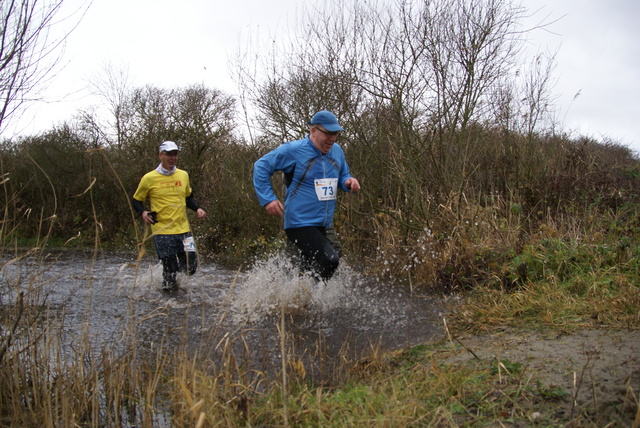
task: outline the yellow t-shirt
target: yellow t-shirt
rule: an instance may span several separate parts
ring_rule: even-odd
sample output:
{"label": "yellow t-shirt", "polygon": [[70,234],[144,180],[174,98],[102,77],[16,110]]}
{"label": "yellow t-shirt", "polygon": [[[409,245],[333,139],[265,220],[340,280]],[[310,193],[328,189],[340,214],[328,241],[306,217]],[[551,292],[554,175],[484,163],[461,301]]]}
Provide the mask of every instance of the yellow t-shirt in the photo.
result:
{"label": "yellow t-shirt", "polygon": [[143,202],[149,197],[151,210],[157,212],[157,222],[151,226],[153,234],[177,234],[189,232],[189,225],[186,213],[186,205],[185,198],[191,194],[192,190],[190,186],[189,177],[187,172],[177,168],[174,173],[168,176],[161,174],[155,170],[148,173],[143,176],[133,197],[137,200]]}

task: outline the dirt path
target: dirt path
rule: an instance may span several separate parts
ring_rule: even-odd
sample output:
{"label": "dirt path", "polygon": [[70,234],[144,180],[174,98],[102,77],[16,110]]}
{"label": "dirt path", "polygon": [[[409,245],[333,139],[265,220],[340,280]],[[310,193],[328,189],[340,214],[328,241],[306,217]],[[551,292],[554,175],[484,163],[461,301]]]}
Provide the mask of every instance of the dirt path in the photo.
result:
{"label": "dirt path", "polygon": [[566,420],[583,418],[601,426],[639,427],[640,421],[640,331],[611,331],[587,329],[565,334],[553,334],[525,333],[503,330],[487,335],[456,338],[467,349],[447,358],[450,363],[463,362],[478,358],[482,359],[495,358],[521,364],[527,375],[544,383],[548,386],[562,388],[566,393],[555,409],[549,409],[550,414],[544,416]]}

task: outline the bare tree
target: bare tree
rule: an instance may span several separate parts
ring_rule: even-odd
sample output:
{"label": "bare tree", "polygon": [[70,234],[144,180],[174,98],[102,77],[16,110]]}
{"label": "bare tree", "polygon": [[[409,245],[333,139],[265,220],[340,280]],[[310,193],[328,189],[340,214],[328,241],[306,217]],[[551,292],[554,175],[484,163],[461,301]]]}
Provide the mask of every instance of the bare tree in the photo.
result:
{"label": "bare tree", "polygon": [[[319,1],[306,10],[294,35],[283,44],[281,40],[262,52],[265,56],[244,55],[247,64],[240,64],[240,75],[245,77],[243,90],[257,112],[257,122],[269,139],[289,139],[299,135],[299,128],[316,108],[332,109],[345,123],[347,129],[342,144],[352,141],[372,147],[387,144],[394,149],[388,154],[378,149],[373,154],[390,163],[395,155],[403,158],[396,163],[405,170],[410,166],[420,171],[427,161],[434,173],[427,181],[449,186],[467,177],[477,164],[477,142],[469,136],[478,129],[474,126],[494,119],[496,88],[511,80],[520,66],[522,44],[527,32],[519,27],[528,11],[513,0],[397,0],[390,2],[374,2],[351,0],[346,2]],[[529,134],[535,129],[546,105],[543,90],[549,87],[550,69],[539,68],[536,80],[525,83],[527,105],[517,107],[526,109]],[[413,170],[407,170],[406,175],[416,176]],[[521,97],[511,100],[522,103]]]}
{"label": "bare tree", "polygon": [[172,91],[172,99],[173,105],[172,112],[177,134],[192,154],[194,163],[200,163],[206,152],[216,149],[222,149],[231,138],[235,120],[235,99],[219,90],[209,88],[201,84],[195,84],[185,88],[180,88]]}
{"label": "bare tree", "polygon": [[[54,76],[59,67],[64,50],[63,44],[69,32],[64,33],[61,37],[53,37],[52,28],[65,20],[58,20],[64,0],[1,0],[0,6],[0,133],[4,130],[9,119],[18,113],[25,103],[35,100],[39,89],[46,81]],[[77,20],[71,29],[77,25]]]}
{"label": "bare tree", "polygon": [[100,121],[100,115],[89,112],[82,113],[87,123],[93,122],[98,128],[102,128],[104,135],[110,136],[106,140],[113,138],[117,147],[121,148],[125,134],[124,123],[127,115],[124,110],[127,106],[127,98],[131,90],[131,80],[128,67],[127,65],[117,66],[109,61],[104,67],[101,74],[93,79],[89,83],[93,90],[93,93],[103,100],[112,122],[106,127],[99,125]]}

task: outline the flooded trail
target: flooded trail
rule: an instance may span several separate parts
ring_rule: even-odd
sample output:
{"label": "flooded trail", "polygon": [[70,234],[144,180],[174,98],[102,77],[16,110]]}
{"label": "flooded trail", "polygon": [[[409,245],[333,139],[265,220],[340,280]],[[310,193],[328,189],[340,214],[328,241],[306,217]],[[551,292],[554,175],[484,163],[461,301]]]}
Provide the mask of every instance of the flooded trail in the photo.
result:
{"label": "flooded trail", "polygon": [[284,319],[289,352],[308,361],[317,375],[330,370],[330,360],[342,355],[356,358],[367,355],[375,349],[388,351],[442,337],[442,300],[432,296],[421,296],[403,288],[388,285],[354,272],[343,263],[335,277],[326,284],[317,284],[309,278],[302,277],[283,259],[276,257],[237,272],[207,261],[201,261],[196,275],[179,277],[180,292],[170,296],[159,290],[163,271],[157,259],[149,257],[137,264],[134,255],[119,253],[87,255],[72,252],[48,253],[37,259],[28,258],[4,266],[1,281],[14,292],[5,296],[3,304],[8,304],[19,288],[39,295],[47,305],[50,319],[58,324],[59,341],[69,349],[79,348],[87,343],[95,350],[109,349],[115,352],[133,339],[141,349],[154,350],[161,346],[168,350],[182,347],[214,359],[221,358],[222,343],[231,343],[239,357],[263,371],[277,368],[282,351],[279,327]]}

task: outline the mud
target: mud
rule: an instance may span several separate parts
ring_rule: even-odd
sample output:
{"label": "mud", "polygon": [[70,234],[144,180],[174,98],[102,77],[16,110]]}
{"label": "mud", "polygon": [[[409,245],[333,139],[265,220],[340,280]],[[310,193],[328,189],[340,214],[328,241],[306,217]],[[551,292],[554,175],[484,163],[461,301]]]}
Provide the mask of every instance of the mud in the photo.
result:
{"label": "mud", "polygon": [[561,398],[548,408],[547,414],[539,416],[548,420],[563,420],[576,421],[577,426],[635,426],[640,420],[640,331],[592,329],[584,329],[569,333],[543,334],[502,329],[491,334],[476,336],[465,336],[456,338],[461,345],[460,352],[446,358],[447,363],[467,363],[479,359],[494,359],[521,364],[527,380],[532,381],[538,380],[551,388],[558,388],[564,392]]}

